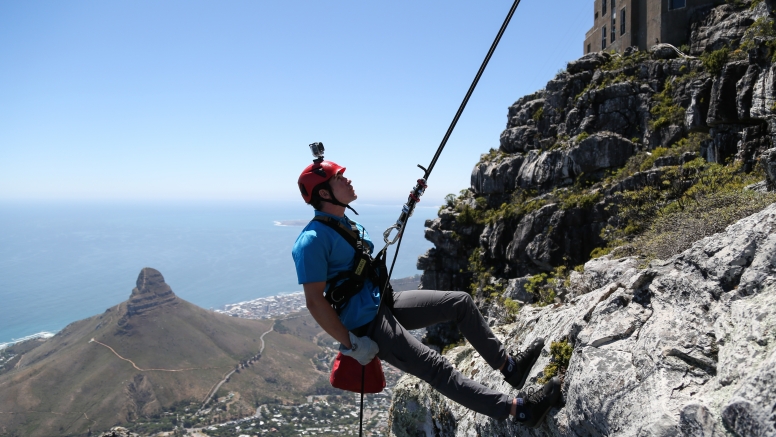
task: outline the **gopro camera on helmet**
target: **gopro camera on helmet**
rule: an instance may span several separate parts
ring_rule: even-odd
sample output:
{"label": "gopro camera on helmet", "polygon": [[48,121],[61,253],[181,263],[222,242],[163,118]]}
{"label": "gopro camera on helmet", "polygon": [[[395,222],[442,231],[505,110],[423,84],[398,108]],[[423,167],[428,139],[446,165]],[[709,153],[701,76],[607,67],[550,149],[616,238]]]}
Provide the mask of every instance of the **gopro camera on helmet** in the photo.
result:
{"label": "gopro camera on helmet", "polygon": [[320,142],[316,142],[309,145],[310,148],[312,153],[315,158],[315,162],[319,162],[323,160],[324,158],[324,150],[325,152],[324,145]]}

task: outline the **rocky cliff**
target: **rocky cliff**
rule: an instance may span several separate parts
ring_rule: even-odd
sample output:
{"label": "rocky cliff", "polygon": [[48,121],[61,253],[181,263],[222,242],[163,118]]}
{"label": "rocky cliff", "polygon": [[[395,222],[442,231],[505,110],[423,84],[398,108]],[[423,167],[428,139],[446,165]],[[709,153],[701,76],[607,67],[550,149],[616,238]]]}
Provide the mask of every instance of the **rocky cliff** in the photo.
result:
{"label": "rocky cliff", "polygon": [[[393,435],[776,435],[774,376],[776,245],[774,234],[776,168],[776,28],[769,1],[736,1],[696,13],[688,46],[678,48],[659,44],[646,53],[631,49],[622,55],[595,52],[571,63],[543,89],[511,105],[499,148],[483,155],[472,171],[471,187],[448,198],[437,219],[427,221],[426,237],[436,246],[419,259],[422,288],[467,290],[473,294],[485,316],[510,349],[520,349],[539,335],[548,339],[547,349],[532,371],[531,383],[535,388],[549,373],[563,376],[566,405],[552,412],[541,429],[529,432],[466,411],[429,390],[424,383],[407,376],[397,389],[392,410]],[[499,377],[465,343],[445,354],[460,370],[490,386],[509,391]],[[442,347],[458,340],[455,327],[435,326],[425,341]]]}
{"label": "rocky cliff", "polygon": [[[414,377],[404,377],[395,391],[392,418],[394,435],[470,435],[637,436],[715,435],[776,436],[776,319],[776,204],[764,210],[733,225],[724,232],[696,242],[690,249],[666,261],[654,261],[646,268],[638,268],[638,260],[632,258],[612,259],[608,256],[588,261],[579,283],[596,288],[563,304],[541,307],[524,307],[515,323],[496,326],[495,331],[512,347],[523,348],[540,335],[551,341],[568,341],[574,348],[564,379],[565,406],[552,410],[541,429],[529,431],[508,421],[497,422],[446,400]],[[466,376],[473,376],[498,390],[511,391],[498,372],[492,370],[469,345],[455,348],[446,355]],[[552,357],[545,352],[533,369],[528,381],[537,385]]]}
{"label": "rocky cliff", "polygon": [[[426,237],[437,246],[419,260],[424,288],[468,289],[472,278],[460,271],[468,269],[472,250],[479,248],[486,266],[495,268],[496,276],[517,277],[549,270],[560,265],[578,266],[588,259],[592,250],[608,243],[601,231],[616,220],[624,193],[633,193],[648,187],[669,188],[674,199],[698,182],[686,173],[702,158],[705,163],[736,164],[747,174],[757,169],[759,159],[775,140],[776,70],[771,60],[776,46],[773,19],[763,1],[753,7],[724,5],[705,12],[693,26],[691,44],[684,49],[697,56],[683,55],[668,46],[655,46],[649,54],[633,50],[622,56],[599,52],[569,63],[567,70],[557,75],[544,89],[520,99],[509,108],[507,128],[501,136],[499,149],[483,155],[473,170],[470,188],[448,199],[448,208],[440,211],[439,218],[428,223]],[[665,186],[664,180],[683,176],[685,186]]]}
{"label": "rocky cliff", "polygon": [[163,277],[159,271],[151,268],[143,268],[140,273],[127,305],[127,312],[129,316],[142,314],[153,308],[174,304],[177,298],[169,285],[165,282]]}

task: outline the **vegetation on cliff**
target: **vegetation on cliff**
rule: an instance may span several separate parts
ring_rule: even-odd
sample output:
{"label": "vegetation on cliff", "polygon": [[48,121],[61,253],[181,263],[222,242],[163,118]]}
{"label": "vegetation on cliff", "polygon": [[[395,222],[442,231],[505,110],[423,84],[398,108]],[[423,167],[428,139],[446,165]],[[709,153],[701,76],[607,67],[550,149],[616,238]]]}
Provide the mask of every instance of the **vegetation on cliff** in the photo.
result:
{"label": "vegetation on cliff", "polygon": [[623,54],[594,53],[572,62],[542,90],[518,100],[509,109],[507,128],[502,134],[500,147],[483,154],[473,170],[471,187],[447,198],[436,220],[428,221],[426,236],[436,246],[419,260],[423,288],[468,290],[480,302],[483,312],[497,318],[506,313],[506,298],[525,304],[547,305],[573,296],[568,287],[572,273],[590,259],[608,254],[640,257],[644,266],[652,259],[667,259],[690,247],[693,242],[710,235],[776,201],[776,193],[765,191],[768,164],[763,157],[773,144],[776,109],[775,65],[776,33],[773,17],[763,1],[723,5],[698,16],[684,57],[661,45],[648,52],[630,49]]}

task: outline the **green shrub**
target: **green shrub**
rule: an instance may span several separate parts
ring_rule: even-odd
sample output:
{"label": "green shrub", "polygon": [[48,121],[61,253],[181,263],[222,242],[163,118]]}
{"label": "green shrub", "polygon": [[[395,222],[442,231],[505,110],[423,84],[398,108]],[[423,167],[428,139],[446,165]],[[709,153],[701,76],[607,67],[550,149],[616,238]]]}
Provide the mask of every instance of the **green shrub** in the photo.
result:
{"label": "green shrub", "polygon": [[625,243],[623,250],[627,253],[652,258],[666,259],[690,247],[695,241],[723,230],[735,221],[759,211],[776,200],[776,193],[761,193],[747,190],[743,187],[764,179],[764,172],[760,168],[749,174],[743,173],[741,163],[727,166],[706,163],[701,157],[682,166],[666,169],[659,184],[645,187],[639,190],[622,193],[617,215],[618,226],[606,228],[601,235],[609,242],[607,247],[594,250],[591,256],[600,256]]}
{"label": "green shrub", "polygon": [[534,275],[530,277],[524,287],[527,292],[533,294],[538,294],[540,287],[546,283],[548,276],[545,272],[540,274]]}
{"label": "green shrub", "polygon": [[672,92],[673,94],[673,86],[671,82],[667,81],[663,91],[654,95],[653,100],[657,103],[649,110],[654,119],[650,121],[650,125],[653,131],[669,125],[677,125],[683,123],[685,115],[685,109],[673,101]]}
{"label": "green shrub", "polygon": [[573,348],[566,338],[561,341],[551,343],[550,350],[551,359],[543,371],[543,376],[536,381],[540,384],[544,384],[548,382],[555,376],[563,376],[567,370],[573,352]]}
{"label": "green shrub", "polygon": [[544,111],[544,107],[542,106],[537,110],[535,111],[532,117],[533,120],[538,123],[541,119],[543,117]]}
{"label": "green shrub", "polygon": [[477,224],[480,218],[479,211],[473,208],[468,205],[463,205],[459,207],[459,214],[456,218],[457,223],[465,226],[470,225]]}
{"label": "green shrub", "polygon": [[503,219],[504,220],[516,221],[520,219],[525,215],[539,209],[547,203],[545,199],[535,199],[536,192],[518,189],[512,194],[509,202],[502,203],[499,208],[495,209],[485,210],[481,215],[481,224],[491,224]]}
{"label": "green shrub", "polygon": [[760,39],[764,40],[764,44],[767,49],[769,54],[773,60],[776,60],[776,26],[770,17],[761,17],[756,20],[746,31],[741,40],[739,51],[746,52],[755,48],[756,44],[756,39]]}
{"label": "green shrub", "polygon": [[744,189],[745,186],[758,181],[764,176],[758,171],[748,175],[740,171],[739,165],[725,167],[717,164],[711,164],[699,170],[696,183],[674,202],[663,207],[644,228],[644,232],[636,237],[632,244],[634,250],[648,258],[666,259],[687,249],[696,241],[724,230],[728,225],[757,212],[776,201],[776,193],[761,193]]}
{"label": "green shrub", "polygon": [[610,184],[623,180],[631,176],[640,171],[640,169],[643,163],[649,155],[645,151],[634,155],[629,158],[624,166],[613,172],[607,180]]}
{"label": "green shrub", "polygon": [[707,72],[713,75],[717,75],[720,74],[728,59],[730,52],[729,48],[725,47],[714,51],[701,54],[700,58],[704,68]]}
{"label": "green shrub", "polygon": [[610,179],[610,183],[622,180],[640,171],[644,171],[650,169],[654,163],[654,160],[661,156],[680,156],[686,152],[700,153],[702,143],[710,137],[707,133],[691,133],[687,138],[683,138],[668,148],[659,148],[650,153],[646,152],[642,152],[635,155],[630,158],[623,167],[617,170]]}
{"label": "green shrub", "polygon": [[537,297],[537,301],[536,305],[541,306],[545,306],[554,303],[559,291],[570,286],[569,274],[565,266],[558,266],[550,273],[541,273],[530,277],[524,287],[527,292],[533,294]]}
{"label": "green shrub", "polygon": [[598,69],[605,71],[615,71],[636,66],[649,58],[649,53],[645,51],[636,51],[629,56],[619,55],[614,55],[603,65]]}
{"label": "green shrub", "polygon": [[472,296],[476,295],[478,290],[488,283],[491,277],[492,268],[486,267],[482,259],[484,254],[482,248],[477,248],[473,250],[468,259],[468,265],[467,270],[473,275],[472,280],[473,280],[469,287],[469,292]]}
{"label": "green shrub", "polygon": [[506,321],[508,323],[513,323],[515,320],[520,308],[520,303],[512,299],[507,297],[503,301],[504,308],[507,314]]}
{"label": "green shrub", "polygon": [[647,154],[646,158],[642,161],[639,167],[639,171],[645,171],[650,169],[653,167],[655,160],[666,155],[669,149],[661,147],[658,147],[651,152]]}
{"label": "green shrub", "polygon": [[[498,163],[502,161],[508,155],[500,150],[498,149],[490,148],[488,152],[489,153],[481,154],[479,163],[489,162]],[[465,191],[467,190],[462,190]]]}
{"label": "green shrub", "polygon": [[566,196],[561,199],[561,208],[565,210],[575,208],[588,209],[600,201],[603,196],[600,191],[596,191],[592,192],[588,191],[581,191],[583,192],[572,193]]}
{"label": "green shrub", "polygon": [[508,220],[516,218],[520,215],[520,205],[515,203],[505,202],[497,209],[493,209],[486,211],[485,215],[484,220],[486,224],[492,224],[498,221],[506,219]]}
{"label": "green shrub", "polygon": [[576,136],[576,142],[581,142],[588,138],[589,138],[590,134],[584,131],[583,132]]}

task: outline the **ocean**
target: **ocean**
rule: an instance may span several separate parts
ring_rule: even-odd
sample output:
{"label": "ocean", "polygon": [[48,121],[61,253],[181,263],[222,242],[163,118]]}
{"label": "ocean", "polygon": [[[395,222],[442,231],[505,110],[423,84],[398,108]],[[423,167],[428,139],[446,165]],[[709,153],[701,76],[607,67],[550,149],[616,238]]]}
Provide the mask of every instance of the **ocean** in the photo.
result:
{"label": "ocean", "polygon": [[[148,266],[159,270],[178,296],[204,308],[220,308],[227,304],[302,290],[297,282],[290,250],[302,227],[281,225],[287,221],[308,221],[313,215],[311,207],[298,203],[262,202],[179,202],[175,203],[89,202],[5,202],[0,203],[0,344],[44,331],[56,332],[71,322],[102,313],[108,308],[128,299],[141,269]],[[418,207],[408,225],[393,275],[396,279],[417,274],[416,261],[432,244],[423,238],[424,220],[435,217],[439,207]],[[378,250],[383,247],[382,232],[399,217],[401,205],[353,205],[360,215],[347,214],[365,226]]]}

